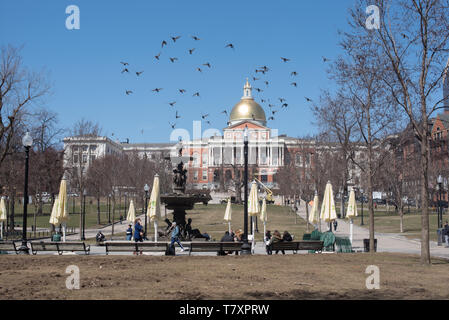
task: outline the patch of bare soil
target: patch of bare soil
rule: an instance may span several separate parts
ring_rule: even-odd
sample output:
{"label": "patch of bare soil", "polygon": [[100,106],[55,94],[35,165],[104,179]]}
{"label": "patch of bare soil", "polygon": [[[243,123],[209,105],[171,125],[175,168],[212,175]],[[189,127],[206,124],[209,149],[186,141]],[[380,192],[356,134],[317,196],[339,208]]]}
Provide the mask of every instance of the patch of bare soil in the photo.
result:
{"label": "patch of bare soil", "polygon": [[[5,299],[185,299],[187,300],[218,299],[230,300],[235,299],[364,299],[449,299],[449,288],[446,281],[449,261],[434,259],[431,266],[420,266],[419,257],[399,254],[326,254],[255,256],[180,256],[176,257],[154,256],[29,256],[4,255],[0,256],[0,298]],[[80,268],[80,290],[70,290],[66,288],[66,268],[72,264]],[[370,290],[366,289],[366,280],[369,275],[364,272],[369,265],[377,265],[380,270],[380,290]]]}

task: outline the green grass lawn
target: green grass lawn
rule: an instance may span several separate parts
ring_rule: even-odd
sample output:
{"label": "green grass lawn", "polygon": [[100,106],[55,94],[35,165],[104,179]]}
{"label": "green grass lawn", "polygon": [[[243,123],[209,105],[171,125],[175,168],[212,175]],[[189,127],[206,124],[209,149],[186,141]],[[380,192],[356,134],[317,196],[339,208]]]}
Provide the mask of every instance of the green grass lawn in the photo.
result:
{"label": "green grass lawn", "polygon": [[[193,228],[198,228],[202,233],[207,232],[214,240],[220,240],[226,230],[228,230],[228,225],[223,221],[226,205],[210,204],[206,206],[202,204],[196,204],[193,210],[187,211],[186,219],[192,217],[192,224]],[[303,234],[306,233],[306,223],[298,216],[295,224],[295,216],[289,207],[273,205],[267,205],[268,220],[267,225],[267,230],[273,231],[278,230],[282,233],[286,230],[290,232],[297,239],[302,239]],[[232,215],[231,230],[243,229],[244,222],[243,215],[243,205],[232,204]],[[258,222],[258,229],[259,233],[256,233],[256,240],[262,241],[263,237],[263,224],[257,216]],[[248,219],[248,231],[250,231],[250,219]],[[169,218],[173,218],[170,213]],[[311,226],[310,231],[313,229]]]}
{"label": "green grass lawn", "polygon": [[[390,206],[390,210],[388,212],[385,206],[379,206],[375,211],[374,218],[375,232],[386,233],[400,233],[400,219],[399,214],[394,212],[394,207]],[[411,208],[409,213],[407,206],[404,211],[404,217],[403,221],[404,231],[403,235],[411,239],[420,239],[421,235],[421,211],[419,211],[415,208]],[[437,216],[435,208],[429,208],[430,238],[433,241],[437,241]],[[363,227],[369,228],[369,217],[368,206],[364,207],[364,223]],[[361,206],[358,202],[358,216],[354,220],[355,225],[361,225]],[[449,214],[443,214],[443,225],[446,220],[449,220]],[[337,204],[337,213],[340,212],[339,204]]]}

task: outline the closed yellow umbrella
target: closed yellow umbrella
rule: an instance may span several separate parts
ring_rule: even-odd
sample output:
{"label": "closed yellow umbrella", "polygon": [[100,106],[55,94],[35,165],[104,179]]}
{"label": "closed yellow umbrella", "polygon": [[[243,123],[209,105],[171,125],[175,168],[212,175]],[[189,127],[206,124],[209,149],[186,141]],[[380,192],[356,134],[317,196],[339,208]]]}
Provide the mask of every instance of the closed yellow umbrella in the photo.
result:
{"label": "closed yellow umbrella", "polygon": [[227,206],[225,212],[224,221],[228,223],[228,228],[229,234],[231,231],[231,224],[232,214],[231,199],[228,199]]}
{"label": "closed yellow umbrella", "polygon": [[147,215],[150,219],[150,221],[154,223],[155,233],[155,241],[157,241],[157,227],[158,219],[160,219],[160,191],[159,176],[156,174],[154,178],[152,192],[151,191],[150,202],[147,211]]}
{"label": "closed yellow umbrella", "polygon": [[357,207],[355,196],[355,192],[353,188],[351,188],[348,204],[347,213],[346,218],[350,219],[350,241],[352,245],[353,239],[353,218],[357,216],[358,216]]}
{"label": "closed yellow umbrella", "polygon": [[329,180],[326,185],[326,187],[322,204],[321,209],[320,219],[330,223],[331,222],[337,219],[337,217],[335,207],[334,199],[331,182],[330,184]]}
{"label": "closed yellow umbrella", "polygon": [[[248,201],[248,215],[256,217],[260,213],[258,192],[257,188],[257,184],[254,180],[252,183]],[[255,242],[254,236],[255,228],[255,219],[252,219],[252,232],[253,230],[252,237],[253,241],[252,242],[252,247],[254,250]]]}
{"label": "closed yellow umbrella", "polygon": [[5,197],[1,197],[0,204],[0,220],[1,224],[0,239],[4,240],[3,239],[3,227],[4,221],[8,220],[7,219],[7,215],[5,201]]}
{"label": "closed yellow umbrella", "polygon": [[134,223],[134,222],[136,218],[135,208],[134,205],[133,200],[131,200],[130,203],[128,211],[126,220],[132,223]]}
{"label": "closed yellow umbrella", "polygon": [[55,227],[59,224],[58,219],[58,211],[59,201],[57,196],[53,205],[53,206],[50,218],[49,223],[55,226]]}
{"label": "closed yellow umbrella", "polygon": [[266,230],[266,224],[268,219],[267,212],[267,207],[266,200],[264,197],[262,204],[261,212],[260,215],[260,219],[263,223],[264,227],[264,236],[265,238]]}
{"label": "closed yellow umbrella", "polygon": [[314,197],[313,204],[311,212],[309,216],[309,222],[314,225],[316,225],[320,223],[320,216],[318,211],[319,199],[317,193],[316,193]]}
{"label": "closed yellow umbrella", "polygon": [[63,225],[63,240],[65,243],[66,239],[66,224],[69,218],[68,214],[67,205],[67,183],[65,179],[62,179],[60,184],[60,188],[58,197],[57,216],[58,223]]}

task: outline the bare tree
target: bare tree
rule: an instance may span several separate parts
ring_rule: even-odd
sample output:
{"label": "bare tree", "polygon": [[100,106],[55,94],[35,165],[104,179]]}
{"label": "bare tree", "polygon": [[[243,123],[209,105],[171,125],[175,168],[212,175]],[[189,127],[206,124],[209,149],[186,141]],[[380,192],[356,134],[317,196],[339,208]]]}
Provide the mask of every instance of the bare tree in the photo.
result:
{"label": "bare tree", "polygon": [[429,119],[432,113],[440,107],[444,99],[435,99],[435,92],[441,89],[444,75],[449,66],[445,64],[449,50],[449,5],[447,0],[422,0],[400,1],[376,0],[369,3],[377,5],[380,12],[380,29],[367,30],[364,26],[366,18],[364,14],[368,1],[360,1],[352,13],[353,25],[361,31],[376,37],[376,42],[382,50],[381,54],[388,60],[390,73],[383,79],[390,90],[391,95],[395,101],[402,109],[412,126],[420,147],[420,169],[422,212],[421,257],[421,263],[430,265],[429,222],[428,200],[429,190],[429,165],[430,151],[429,142],[430,138]]}
{"label": "bare tree", "polygon": [[29,107],[42,101],[42,98],[49,93],[49,86],[46,80],[42,74],[29,71],[22,64],[22,59],[19,53],[20,49],[10,46],[2,46],[0,49],[0,135],[0,167],[10,150],[11,144],[17,128],[17,124]]}

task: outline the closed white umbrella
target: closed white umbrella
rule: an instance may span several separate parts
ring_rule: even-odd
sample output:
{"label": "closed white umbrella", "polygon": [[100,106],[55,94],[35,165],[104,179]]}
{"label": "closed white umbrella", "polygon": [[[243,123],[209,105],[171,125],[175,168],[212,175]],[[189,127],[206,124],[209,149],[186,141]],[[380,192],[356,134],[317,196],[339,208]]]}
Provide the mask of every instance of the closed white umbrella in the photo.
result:
{"label": "closed white umbrella", "polygon": [[[259,214],[260,210],[258,192],[257,188],[257,184],[254,180],[252,183],[248,201],[248,214],[251,216],[255,217]],[[252,232],[253,230],[252,239],[253,237],[252,246],[252,251],[254,250],[255,242],[254,236],[255,228],[254,223],[255,225],[255,218],[253,218],[252,221]]]}
{"label": "closed white umbrella", "polygon": [[134,222],[136,218],[136,214],[134,204],[132,199],[130,202],[130,203],[128,211],[126,220],[132,223],[134,223]]}
{"label": "closed white umbrella", "polygon": [[161,216],[160,213],[160,193],[159,176],[156,174],[154,178],[152,191],[151,194],[150,199],[150,203],[148,207],[147,215],[150,219],[150,221],[154,223],[155,233],[155,240],[157,243],[157,238],[158,218],[159,220]]}
{"label": "closed white umbrella", "polygon": [[320,223],[320,215],[318,210],[319,202],[319,198],[317,194],[318,193],[316,193],[313,200],[313,203],[311,212],[309,216],[309,222],[315,226]]}
{"label": "closed white umbrella", "polygon": [[326,222],[330,223],[335,220],[337,219],[334,200],[333,192],[331,183],[328,181],[326,185],[326,187],[322,204],[321,209],[320,219],[325,221]]}
{"label": "closed white umbrella", "polygon": [[267,207],[266,200],[264,197],[262,204],[261,212],[260,215],[260,219],[263,223],[264,227],[264,236],[265,238],[266,230],[266,224],[268,219],[267,212]]}
{"label": "closed white umbrella", "polygon": [[347,213],[346,217],[349,219],[350,223],[350,241],[352,245],[353,239],[353,218],[357,216],[358,215],[357,210],[357,208],[355,196],[355,192],[353,188],[351,188],[348,204]]}
{"label": "closed white umbrella", "polygon": [[67,208],[67,184],[65,179],[62,179],[60,184],[60,188],[58,198],[57,215],[58,223],[62,224],[63,226],[63,240],[65,243],[66,239],[66,224],[69,218],[69,214]]}
{"label": "closed white umbrella", "polygon": [[231,232],[231,224],[232,214],[231,199],[228,199],[227,206],[225,212],[224,221],[228,223],[228,230],[230,234]]}
{"label": "closed white umbrella", "polygon": [[4,240],[3,239],[3,227],[4,221],[8,220],[7,219],[7,215],[5,201],[5,197],[1,197],[0,204],[0,220],[1,224],[0,235],[0,239]]}

